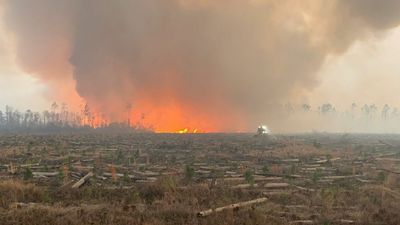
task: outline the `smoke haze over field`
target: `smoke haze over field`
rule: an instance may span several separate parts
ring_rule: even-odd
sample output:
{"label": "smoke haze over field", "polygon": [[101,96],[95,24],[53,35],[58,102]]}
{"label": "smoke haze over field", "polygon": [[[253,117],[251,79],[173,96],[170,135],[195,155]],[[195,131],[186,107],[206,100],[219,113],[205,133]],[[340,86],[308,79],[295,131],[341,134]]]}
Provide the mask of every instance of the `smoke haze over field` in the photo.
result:
{"label": "smoke haze over field", "polygon": [[328,57],[336,57],[344,54],[355,42],[382,36],[389,30],[398,26],[400,22],[400,0],[337,0],[329,1],[301,0],[285,1],[261,0],[203,1],[189,0],[89,0],[85,1],[71,0],[38,0],[34,1],[14,0],[2,0],[6,28],[14,37],[16,62],[25,72],[35,76],[49,87],[51,95],[75,105],[83,98],[95,112],[110,121],[124,121],[128,116],[134,122],[140,122],[159,131],[172,131],[187,127],[208,131],[224,131],[249,130],[264,121],[277,130],[291,130],[290,123],[282,123],[282,103],[303,101],[305,95],[319,85],[318,72]]}

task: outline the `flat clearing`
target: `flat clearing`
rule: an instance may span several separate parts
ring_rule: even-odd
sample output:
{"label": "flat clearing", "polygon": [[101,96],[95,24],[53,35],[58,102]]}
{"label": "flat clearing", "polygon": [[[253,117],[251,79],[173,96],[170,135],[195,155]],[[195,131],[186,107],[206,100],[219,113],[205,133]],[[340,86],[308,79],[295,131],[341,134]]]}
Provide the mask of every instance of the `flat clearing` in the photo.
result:
{"label": "flat clearing", "polygon": [[179,224],[400,224],[400,188],[399,184],[400,168],[400,135],[364,134],[335,134],[319,133],[284,135],[224,134],[154,134],[150,133],[118,134],[73,134],[13,135],[4,133],[0,137],[0,212],[1,224]]}

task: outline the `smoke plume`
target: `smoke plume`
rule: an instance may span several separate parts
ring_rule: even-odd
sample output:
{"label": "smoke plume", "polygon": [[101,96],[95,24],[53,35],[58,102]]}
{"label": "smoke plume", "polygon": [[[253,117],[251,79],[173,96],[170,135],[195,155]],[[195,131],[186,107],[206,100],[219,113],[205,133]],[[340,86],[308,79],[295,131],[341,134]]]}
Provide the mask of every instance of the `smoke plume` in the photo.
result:
{"label": "smoke plume", "polygon": [[273,129],[279,127],[280,103],[295,100],[318,84],[317,72],[327,56],[337,55],[345,52],[352,43],[383,32],[400,24],[400,0],[335,0],[331,1],[299,0],[290,1],[250,0],[213,1],[209,0],[57,0],[38,0],[34,1],[16,0],[5,0],[3,4],[8,29],[15,34],[17,61],[23,69],[48,83],[54,96],[63,93],[64,97],[76,93],[82,98],[99,114],[111,121],[122,121],[129,117],[135,122],[143,123],[161,131],[180,129],[185,126],[210,131],[246,130],[262,122],[267,122]]}

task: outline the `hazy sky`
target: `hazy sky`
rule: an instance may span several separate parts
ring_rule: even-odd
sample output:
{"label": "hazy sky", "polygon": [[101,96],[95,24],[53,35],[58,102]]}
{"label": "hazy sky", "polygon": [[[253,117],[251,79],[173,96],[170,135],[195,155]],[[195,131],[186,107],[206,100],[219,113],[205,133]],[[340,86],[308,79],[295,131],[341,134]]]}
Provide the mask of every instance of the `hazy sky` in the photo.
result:
{"label": "hazy sky", "polygon": [[329,102],[342,108],[348,109],[352,102],[356,102],[359,104],[376,104],[381,106],[385,104],[400,106],[400,34],[400,28],[398,27],[389,31],[384,37],[372,38],[360,42],[356,42],[347,50],[345,54],[329,58],[324,64],[319,72],[320,83],[315,89],[311,90],[308,96],[308,100],[315,104],[320,104],[325,102]]}
{"label": "hazy sky", "polygon": [[[35,77],[25,73],[18,67],[14,61],[14,51],[12,36],[4,27],[1,19],[0,22],[0,109],[3,109],[7,105],[11,106],[20,110],[31,109],[40,111],[48,107],[49,103],[51,100],[45,97],[46,86]],[[1,10],[0,15],[1,17]]]}
{"label": "hazy sky", "polygon": [[111,120],[124,120],[128,109],[134,109],[134,118],[147,118],[150,123],[164,124],[159,129],[175,129],[189,123],[213,129],[205,123],[224,125],[239,121],[252,127],[262,121],[276,121],[276,105],[288,102],[299,103],[310,103],[313,107],[328,102],[345,111],[352,103],[400,106],[398,99],[398,91],[400,84],[400,11],[400,3],[396,0],[379,1],[369,0],[336,0],[331,2],[306,0],[281,1],[265,0],[249,0],[224,2],[181,0],[115,1],[42,0],[34,1],[12,0],[0,0],[0,46],[0,106],[8,104],[20,109],[28,108],[41,110],[47,107],[54,101],[63,101],[76,105],[81,104],[83,98],[98,113]]}

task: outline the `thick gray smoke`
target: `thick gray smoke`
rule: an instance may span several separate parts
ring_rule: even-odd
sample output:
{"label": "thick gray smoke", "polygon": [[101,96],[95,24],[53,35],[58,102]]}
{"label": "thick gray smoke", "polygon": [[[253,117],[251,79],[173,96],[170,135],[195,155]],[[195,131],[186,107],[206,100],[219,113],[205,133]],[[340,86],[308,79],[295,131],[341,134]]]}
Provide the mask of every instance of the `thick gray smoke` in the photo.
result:
{"label": "thick gray smoke", "polygon": [[[241,118],[245,127],[251,127],[263,120],[276,127],[279,123],[279,104],[295,98],[298,94],[313,88],[318,84],[316,73],[328,55],[342,54],[353,42],[397,26],[400,21],[400,0],[342,0],[330,1],[300,0],[296,1],[268,0],[197,1],[193,0],[37,0],[33,1],[10,0],[2,2],[8,27],[15,34],[17,49],[17,60],[24,69],[46,80],[62,80],[62,76],[73,76],[78,94],[99,111],[113,120],[118,120],[126,111],[127,105],[132,105],[132,110],[142,110],[145,115],[153,106],[166,107],[177,102],[190,109],[185,116],[190,119],[190,113],[197,112],[207,118],[221,118],[222,124],[232,123],[234,119]],[[58,84],[52,91],[57,91]]]}

